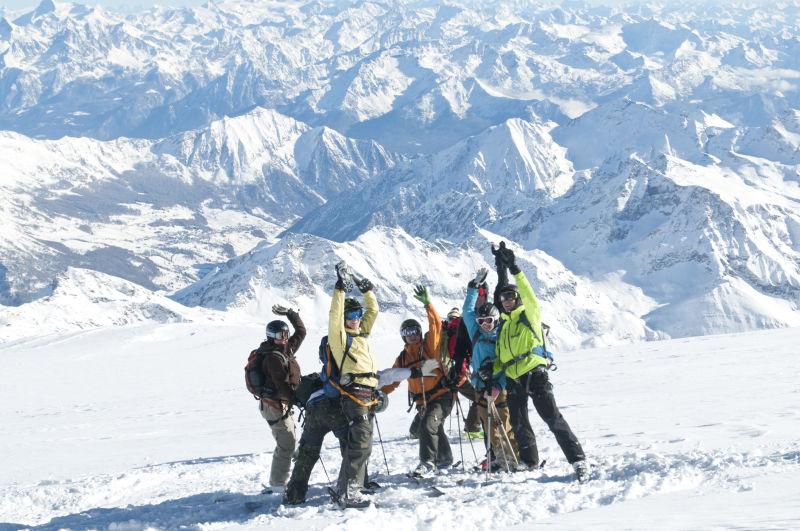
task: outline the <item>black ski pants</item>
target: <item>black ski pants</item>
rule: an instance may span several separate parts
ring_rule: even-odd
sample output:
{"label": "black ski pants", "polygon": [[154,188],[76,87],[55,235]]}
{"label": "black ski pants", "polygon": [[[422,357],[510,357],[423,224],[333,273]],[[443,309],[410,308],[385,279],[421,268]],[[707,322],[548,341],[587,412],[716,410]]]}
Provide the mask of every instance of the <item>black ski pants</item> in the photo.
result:
{"label": "black ski pants", "polygon": [[[365,483],[367,476],[367,466],[371,451],[372,445],[374,412],[371,408],[362,406],[343,395],[340,400],[342,412],[348,424],[346,450],[343,454],[343,458],[338,479],[338,492],[340,496],[351,497],[361,489]],[[363,400],[371,398],[373,390],[358,390],[350,389],[351,393],[355,394]]]}
{"label": "black ski pants", "polygon": [[348,422],[343,413],[339,399],[323,399],[311,403],[306,407],[302,434],[299,445],[298,453],[286,491],[287,500],[291,503],[301,503],[305,501],[308,488],[309,478],[316,463],[319,459],[322,446],[325,436],[332,431],[340,443],[340,450],[343,457],[346,450],[348,429]]}
{"label": "black ski pants", "polygon": [[540,462],[534,433],[531,426],[528,414],[528,398],[530,397],[537,412],[554,435],[566,458],[569,463],[584,460],[585,455],[581,446],[556,404],[553,391],[553,387],[549,380],[547,370],[543,367],[538,367],[515,380],[509,378],[507,388],[510,419],[515,437],[519,447],[521,461],[534,467]]}

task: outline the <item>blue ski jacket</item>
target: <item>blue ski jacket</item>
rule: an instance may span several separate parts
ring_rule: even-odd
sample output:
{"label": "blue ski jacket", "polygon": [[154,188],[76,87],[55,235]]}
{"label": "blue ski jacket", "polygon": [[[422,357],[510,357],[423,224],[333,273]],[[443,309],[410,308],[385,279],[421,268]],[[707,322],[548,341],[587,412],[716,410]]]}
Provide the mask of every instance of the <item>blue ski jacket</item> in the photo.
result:
{"label": "blue ski jacket", "polygon": [[[475,306],[478,296],[478,289],[470,287],[467,292],[462,311],[462,319],[469,333],[473,346],[472,350],[471,369],[472,375],[470,381],[477,391],[484,391],[485,386],[478,376],[478,370],[486,359],[496,360],[497,328],[489,333],[483,331],[477,324]],[[504,373],[500,372],[493,375],[493,386],[503,390],[506,386],[506,377]]]}

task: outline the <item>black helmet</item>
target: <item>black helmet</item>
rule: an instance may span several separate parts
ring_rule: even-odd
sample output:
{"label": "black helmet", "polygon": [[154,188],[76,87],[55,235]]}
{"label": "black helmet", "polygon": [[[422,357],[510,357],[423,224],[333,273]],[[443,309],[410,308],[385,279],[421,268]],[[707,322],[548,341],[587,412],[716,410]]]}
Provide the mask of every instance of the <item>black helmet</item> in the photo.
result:
{"label": "black helmet", "polygon": [[515,307],[519,305],[521,301],[521,298],[519,288],[514,284],[506,284],[500,291],[499,296],[501,303],[505,300],[512,299],[516,301]]}
{"label": "black helmet", "polygon": [[344,302],[344,317],[345,321],[353,319],[361,319],[363,316],[363,308],[361,304],[357,299],[353,298],[346,298]]}
{"label": "black helmet", "polygon": [[403,321],[400,327],[401,332],[406,329],[410,329],[415,328],[419,330],[421,330],[421,325],[416,319],[410,318],[412,319],[407,319]]}
{"label": "black helmet", "polygon": [[413,319],[407,319],[402,322],[400,329],[401,336],[402,336],[405,343],[407,336],[418,335],[422,336],[422,329],[420,324],[417,320]]}
{"label": "black helmet", "polygon": [[288,338],[289,331],[289,327],[284,321],[278,320],[273,320],[267,324],[266,329],[266,337],[269,339],[284,339]]}
{"label": "black helmet", "polygon": [[500,317],[498,308],[491,303],[486,302],[477,309],[476,318],[479,324],[483,319],[492,318],[493,328],[497,326],[499,322]]}
{"label": "black helmet", "polygon": [[348,297],[344,302],[344,311],[347,312],[347,311],[363,309],[362,305],[357,299]]}

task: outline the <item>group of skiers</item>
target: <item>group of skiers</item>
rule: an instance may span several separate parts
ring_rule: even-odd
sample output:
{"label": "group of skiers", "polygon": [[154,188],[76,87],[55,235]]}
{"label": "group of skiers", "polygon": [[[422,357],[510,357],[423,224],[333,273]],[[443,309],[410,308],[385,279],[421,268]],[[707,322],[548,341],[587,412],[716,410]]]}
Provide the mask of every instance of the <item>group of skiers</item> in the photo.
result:
{"label": "group of skiers", "polygon": [[[553,434],[580,482],[589,475],[583,450],[557,406],[547,372],[553,363],[545,344],[546,325],[542,325],[539,303],[512,250],[503,243],[492,247],[498,278],[492,303],[488,300],[487,269],[480,269],[468,285],[462,309],[453,308],[442,322],[424,286],[414,286],[414,297],[425,306],[428,331],[414,318],[404,320],[399,330],[404,346],[390,369],[378,370],[369,339],[379,309],[371,281],[352,272],[343,261],[335,266],[337,278],[330,307],[327,336],[322,339],[319,351],[323,371],[302,377],[295,355],[307,333],[298,312],[280,305],[272,306],[273,313],[287,317],[295,331],[291,335],[286,321],[274,320],[266,326],[266,340],[251,353],[246,368],[247,387],[259,400],[260,413],[269,424],[276,442],[270,473],[270,489],[283,492],[284,504],[304,503],[310,474],[319,457],[324,436],[331,431],[339,439],[342,461],[336,487],[329,489],[333,500],[343,507],[362,507],[369,503],[362,495],[379,486],[369,480],[367,466],[371,452],[375,412],[386,406],[386,395],[395,390],[403,379],[407,380],[409,396],[418,411],[410,430],[419,440],[419,463],[409,476],[426,477],[453,465],[454,457],[443,425],[461,393],[472,401],[464,431],[477,432],[482,424],[486,435],[487,458],[482,465],[489,471],[536,470],[540,465],[535,437],[528,416],[528,397]],[[296,438],[292,408],[296,403],[304,407],[304,427],[290,478],[289,474]],[[362,293],[363,303],[346,295],[355,286]]]}

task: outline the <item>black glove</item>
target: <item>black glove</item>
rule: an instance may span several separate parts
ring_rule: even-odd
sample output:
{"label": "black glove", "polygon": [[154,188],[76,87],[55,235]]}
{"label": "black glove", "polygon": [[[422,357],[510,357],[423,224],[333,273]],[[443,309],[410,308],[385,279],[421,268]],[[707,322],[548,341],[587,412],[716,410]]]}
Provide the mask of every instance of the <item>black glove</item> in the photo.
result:
{"label": "black glove", "polygon": [[373,289],[373,284],[366,278],[356,274],[356,273],[352,272],[351,275],[352,280],[361,292],[364,293]]}
{"label": "black glove", "polygon": [[352,277],[350,273],[347,265],[345,261],[341,261],[336,264],[335,268],[337,275],[337,281],[335,287],[343,291],[348,292],[352,290]]}
{"label": "black glove", "polygon": [[487,268],[480,268],[477,272],[474,278],[468,282],[468,288],[477,288],[484,283],[488,272]]}
{"label": "black glove", "polygon": [[493,359],[485,359],[477,370],[478,378],[483,382],[485,388],[490,388],[491,386],[493,371]]}
{"label": "black glove", "polygon": [[288,315],[291,313],[297,313],[297,312],[290,308],[280,305],[276,304],[271,307],[273,313],[277,315]]}
{"label": "black glove", "polygon": [[[498,272],[503,268],[507,267],[500,254],[499,253],[499,249],[495,247],[495,245],[491,243],[491,251],[494,257],[496,269]],[[503,242],[500,244],[504,246]]]}
{"label": "black glove", "polygon": [[492,251],[496,258],[496,262],[502,262],[509,270],[513,274],[519,273],[520,271],[515,262],[515,257],[513,251],[505,246],[505,242],[501,241],[497,250],[495,250],[492,244]]}

